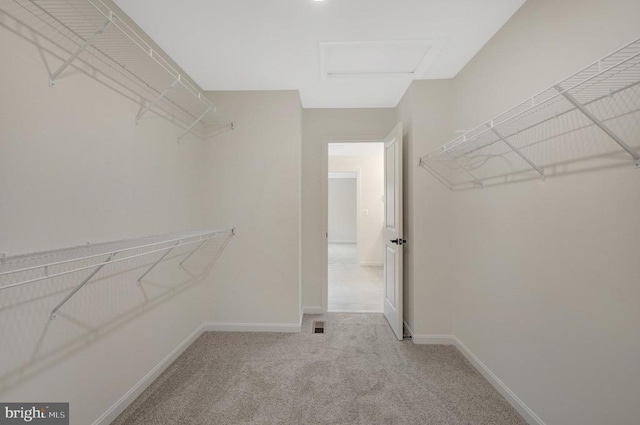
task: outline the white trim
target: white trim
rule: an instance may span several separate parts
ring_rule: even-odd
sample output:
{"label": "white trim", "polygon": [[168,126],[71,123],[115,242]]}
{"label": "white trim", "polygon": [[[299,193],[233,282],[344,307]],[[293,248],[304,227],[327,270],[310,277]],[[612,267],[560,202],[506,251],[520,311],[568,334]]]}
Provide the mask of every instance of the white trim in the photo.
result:
{"label": "white trim", "polygon": [[403,321],[403,324],[405,329],[412,338],[414,334],[414,332],[413,331],[406,321]]}
{"label": "white trim", "polygon": [[[328,179],[329,165],[328,167],[329,156],[328,145],[331,143],[369,143],[374,142],[378,143],[383,141],[386,135],[357,135],[353,136],[323,136],[322,141],[322,160],[321,179],[322,187],[321,191],[322,213],[322,217],[325,235],[322,239],[322,295],[322,307],[323,311],[328,311],[328,242],[328,210]],[[358,181],[361,181],[358,175]]]}
{"label": "white trim", "polygon": [[152,383],[190,346],[205,332],[213,331],[222,332],[226,331],[243,332],[281,332],[292,333],[301,331],[301,324],[289,323],[260,324],[256,323],[251,324],[247,323],[203,323],[179,344],[128,391],[109,408],[97,419],[93,423],[93,425],[109,425],[132,403],[137,399],[148,386]]}
{"label": "white trim", "polygon": [[203,325],[205,331],[216,332],[274,332],[293,333],[297,333],[301,331],[301,327],[300,323],[230,323],[210,322]]}
{"label": "white trim", "polygon": [[526,421],[529,425],[546,425],[544,421],[538,416],[510,389],[457,337],[453,335],[416,335],[405,320],[404,326],[411,336],[414,344],[439,345],[454,345],[457,349],[483,376],[510,404]]}
{"label": "white trim", "polygon": [[152,383],[194,342],[205,332],[205,325],[201,324],[197,329],[192,332],[189,336],[180,343],[139,381],[98,418],[93,423],[93,425],[108,425],[116,419],[129,405],[134,402],[141,393]]}
{"label": "white trim", "polygon": [[307,307],[303,307],[303,314],[324,314],[324,312],[321,306],[305,306]]}
{"label": "white trim", "polygon": [[[274,323],[270,324],[252,323],[203,323],[178,345],[129,390],[98,418],[94,421],[92,425],[108,425],[115,419],[190,346],[205,332],[211,331],[254,332],[281,332],[292,333],[301,331],[301,324],[287,323]],[[467,359],[511,405],[531,425],[547,425],[544,421],[538,416],[509,388],[457,337],[452,335],[424,334],[415,334],[405,320],[403,325],[412,337],[413,344],[454,345]],[[303,307],[303,314],[323,314],[322,308],[317,306]]]}
{"label": "white trim", "polygon": [[336,310],[331,310],[327,312],[332,313],[339,313],[360,314],[382,314],[385,312],[381,309],[377,310],[361,309],[354,309],[344,310],[338,309]]}
{"label": "white trim", "polygon": [[384,265],[383,263],[379,262],[359,262],[358,264],[359,266],[368,267],[383,267]]}
{"label": "white trim", "polygon": [[491,384],[514,408],[530,425],[546,425],[544,421],[539,417],[511,390],[507,386],[458,338],[454,336],[455,346],[467,359]]}
{"label": "white trim", "polygon": [[405,320],[403,323],[404,327],[409,334],[412,338],[412,342],[417,345],[455,345],[456,336],[450,335],[428,334],[415,334],[411,328]]}
{"label": "white trim", "polygon": [[452,335],[428,334],[412,334],[412,340],[414,344],[421,345],[455,345],[455,337]]}

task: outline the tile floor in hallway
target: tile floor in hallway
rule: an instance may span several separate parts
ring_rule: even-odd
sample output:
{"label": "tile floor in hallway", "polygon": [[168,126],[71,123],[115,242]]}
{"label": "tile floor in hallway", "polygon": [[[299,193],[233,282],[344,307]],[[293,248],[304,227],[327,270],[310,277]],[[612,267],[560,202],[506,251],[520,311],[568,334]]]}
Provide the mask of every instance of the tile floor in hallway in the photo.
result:
{"label": "tile floor in hallway", "polygon": [[328,270],[329,283],[328,290],[328,311],[333,312],[383,312],[383,305],[384,287],[382,266],[358,266],[357,261],[357,244],[329,243],[328,254],[329,261]]}

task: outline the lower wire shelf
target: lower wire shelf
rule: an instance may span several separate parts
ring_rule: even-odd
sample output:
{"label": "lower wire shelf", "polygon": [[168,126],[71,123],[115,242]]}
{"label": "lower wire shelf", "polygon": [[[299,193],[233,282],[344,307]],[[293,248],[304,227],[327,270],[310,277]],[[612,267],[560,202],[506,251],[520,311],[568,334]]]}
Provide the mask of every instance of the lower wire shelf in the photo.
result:
{"label": "lower wire shelf", "polygon": [[136,278],[138,284],[159,264],[171,253],[180,248],[180,255],[184,255],[179,264],[180,268],[198,251],[215,242],[219,248],[214,255],[219,256],[235,233],[235,228],[228,229],[191,231],[100,243],[9,257],[0,260],[0,292],[73,274],[84,277],[51,311],[51,319],[55,319],[59,310],[83,287],[88,283],[104,268],[121,262],[154,255],[159,257]]}

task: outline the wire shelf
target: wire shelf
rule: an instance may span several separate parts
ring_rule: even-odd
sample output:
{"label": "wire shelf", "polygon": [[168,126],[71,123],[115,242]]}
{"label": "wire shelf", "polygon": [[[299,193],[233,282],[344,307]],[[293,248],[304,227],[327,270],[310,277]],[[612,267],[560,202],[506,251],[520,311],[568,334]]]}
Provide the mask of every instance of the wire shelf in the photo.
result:
{"label": "wire shelf", "polygon": [[218,253],[220,253],[226,244],[235,233],[234,229],[191,231],[158,236],[153,236],[94,244],[10,257],[0,260],[0,291],[8,290],[30,284],[52,280],[72,274],[82,277],[81,281],[54,309],[51,314],[52,319],[56,317],[56,312],[103,268],[115,264],[156,254],[155,262],[138,278],[138,283],[174,250],[179,250],[184,257],[180,263],[181,267],[195,253],[213,241],[217,241],[222,247]]}
{"label": "wire shelf", "polygon": [[519,178],[545,177],[545,168],[581,159],[616,154],[621,147],[635,163],[636,167],[640,167],[640,155],[637,150],[640,145],[640,38],[551,87],[446,144],[437,150],[421,158],[419,164],[452,190],[484,186],[485,184]]}
{"label": "wire shelf", "polygon": [[183,130],[178,140],[190,133],[202,139],[233,129],[233,123],[217,114],[214,104],[208,100],[192,80],[173,66],[172,62],[151,46],[127,18],[115,12],[102,0],[0,0],[0,7],[7,13],[60,48],[68,56],[63,64],[49,75],[52,87],[70,64],[80,62],[119,85],[131,98],[138,99],[142,106],[134,122],[139,123],[150,111],[179,125]]}

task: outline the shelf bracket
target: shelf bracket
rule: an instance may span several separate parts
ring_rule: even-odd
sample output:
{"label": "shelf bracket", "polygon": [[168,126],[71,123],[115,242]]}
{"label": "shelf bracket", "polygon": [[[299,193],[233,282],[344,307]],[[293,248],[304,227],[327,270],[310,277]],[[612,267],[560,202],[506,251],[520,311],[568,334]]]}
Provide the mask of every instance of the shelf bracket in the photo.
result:
{"label": "shelf bracket", "polygon": [[141,280],[153,269],[167,256],[181,243],[181,240],[174,244],[173,246],[169,247],[167,252],[166,252],[150,267],[137,279],[138,284],[140,284]]}
{"label": "shelf bracket", "polygon": [[208,238],[204,240],[193,250],[179,263],[179,267],[182,267],[185,262],[196,252],[204,246],[210,239],[211,238]]}
{"label": "shelf bracket", "polygon": [[50,75],[49,83],[50,87],[54,87],[56,80],[63,71],[84,51],[89,47],[90,47],[97,37],[102,34],[111,22],[111,20],[107,20],[100,29],[82,43],[82,44],[71,57],[68,58],[56,71]]}
{"label": "shelf bracket", "polygon": [[636,152],[618,136],[605,124],[596,117],[571,95],[564,90],[559,84],[553,87],[575,107],[579,110],[590,120],[610,137],[634,158],[636,168],[640,168],[640,155]]}
{"label": "shelf bracket", "polygon": [[136,125],[140,123],[139,122],[147,112],[148,112],[170,92],[180,80],[180,74],[177,79],[166,89],[158,96],[151,102],[140,111],[136,117],[135,121]]}
{"label": "shelf bracket", "polygon": [[84,286],[108,263],[119,253],[116,252],[109,255],[107,259],[101,264],[87,277],[66,296],[52,311],[50,316],[52,320],[56,319],[58,310],[65,304]]}
{"label": "shelf bracket", "polygon": [[526,162],[541,176],[542,180],[546,178],[543,170],[539,167],[519,150],[518,148],[514,146],[497,130],[491,124],[487,124],[491,131],[503,142],[514,152],[519,156]]}
{"label": "shelf bracket", "polygon": [[484,187],[483,183],[470,172],[462,163],[447,150],[446,152],[448,156],[458,164],[474,181],[476,185],[480,186],[482,188]]}
{"label": "shelf bracket", "polygon": [[453,185],[449,183],[446,179],[437,172],[430,166],[428,164],[424,157],[421,157],[418,162],[419,167],[420,166],[426,170],[430,173],[438,180],[448,188],[453,191]]}
{"label": "shelf bracket", "polygon": [[183,138],[212,110],[212,107],[208,107],[203,114],[194,121],[178,138],[178,142],[179,144],[182,139]]}

